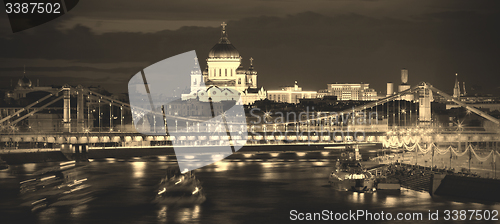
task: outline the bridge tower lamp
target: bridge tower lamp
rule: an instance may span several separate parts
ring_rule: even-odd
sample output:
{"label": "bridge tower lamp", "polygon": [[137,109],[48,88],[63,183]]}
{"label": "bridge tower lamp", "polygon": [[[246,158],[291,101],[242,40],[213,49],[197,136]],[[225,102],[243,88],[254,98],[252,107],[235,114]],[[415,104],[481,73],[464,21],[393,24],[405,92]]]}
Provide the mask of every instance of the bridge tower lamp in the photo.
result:
{"label": "bridge tower lamp", "polygon": [[470,175],[471,169],[471,165],[472,151],[472,146],[469,151],[469,159],[468,166],[469,164],[468,171]]}
{"label": "bridge tower lamp", "polygon": [[415,148],[415,165],[418,165],[418,150],[419,146],[418,144]]}
{"label": "bridge tower lamp", "polygon": [[493,157],[494,169],[494,177],[496,180],[496,155],[497,154],[493,153]]}
{"label": "bridge tower lamp", "polygon": [[90,95],[87,95],[87,127],[91,128],[89,127],[91,127],[90,124]]}
{"label": "bridge tower lamp", "polygon": [[434,153],[435,147],[432,147],[432,152],[431,157],[432,155],[431,160],[431,171],[433,171],[433,165],[434,157]]}
{"label": "bridge tower lamp", "polygon": [[451,171],[452,167],[452,155],[453,157],[452,150],[452,149],[453,148],[449,147],[450,155],[450,166],[449,168]]}
{"label": "bridge tower lamp", "polygon": [[405,128],[407,126],[406,111],[405,109],[402,109],[401,113],[402,112],[404,116],[404,122]]}
{"label": "bridge tower lamp", "polygon": [[345,120],[344,119],[343,113],[341,113],[342,122],[341,123],[341,130],[343,131],[344,122],[348,122]]}
{"label": "bridge tower lamp", "polygon": [[393,100],[392,111],[393,121],[392,125],[393,129],[394,129],[396,121],[395,118],[395,100]]}
{"label": "bridge tower lamp", "polygon": [[111,102],[109,103],[110,109],[110,125],[109,130],[110,132],[113,131],[113,123],[112,119],[113,121],[112,108],[112,104]]}
{"label": "bridge tower lamp", "polygon": [[123,118],[124,120],[123,111],[123,106],[120,106],[120,120],[121,124],[120,127],[121,125],[120,132],[124,131],[123,130]]}
{"label": "bridge tower lamp", "polygon": [[99,132],[101,132],[101,102],[102,96],[98,101],[98,108],[99,106],[98,111],[99,115],[98,113]]}
{"label": "bridge tower lamp", "polygon": [[409,105],[410,109],[409,107],[410,111],[410,125],[411,127],[413,123],[412,120],[412,105],[414,102],[414,100],[410,101],[410,107]]}

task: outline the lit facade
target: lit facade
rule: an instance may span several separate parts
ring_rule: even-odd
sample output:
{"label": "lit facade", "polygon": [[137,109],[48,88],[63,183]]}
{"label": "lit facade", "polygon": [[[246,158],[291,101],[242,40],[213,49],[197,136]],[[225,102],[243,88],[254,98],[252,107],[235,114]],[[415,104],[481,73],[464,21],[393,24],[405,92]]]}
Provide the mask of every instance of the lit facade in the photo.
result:
{"label": "lit facade", "polygon": [[327,95],[332,96],[336,96],[338,100],[342,100],[343,101],[347,100],[364,101],[371,101],[379,99],[377,93],[373,88],[369,88],[369,84],[362,83],[358,84],[327,84]]}
{"label": "lit facade", "polygon": [[244,69],[241,62],[242,58],[239,53],[229,40],[225,28],[226,24],[223,22],[221,37],[219,41],[210,51],[207,60],[207,68],[202,72],[198,69],[194,69],[191,75],[191,90],[189,94],[183,94],[181,99],[185,100],[198,98],[201,101],[207,102],[209,97],[215,102],[227,100],[226,95],[235,95],[236,93],[240,96],[242,104],[251,104],[257,100],[262,100],[266,98],[266,92],[262,87],[258,89],[257,82],[257,72],[254,68],[253,63],[254,58],[250,58],[250,68]]}
{"label": "lit facade", "polygon": [[295,85],[292,87],[284,87],[280,90],[269,90],[267,91],[267,95],[268,99],[276,102],[291,103],[296,104],[300,102],[300,99],[309,99],[316,98],[318,93],[315,91],[303,91],[301,87],[298,86],[297,81],[295,81]]}

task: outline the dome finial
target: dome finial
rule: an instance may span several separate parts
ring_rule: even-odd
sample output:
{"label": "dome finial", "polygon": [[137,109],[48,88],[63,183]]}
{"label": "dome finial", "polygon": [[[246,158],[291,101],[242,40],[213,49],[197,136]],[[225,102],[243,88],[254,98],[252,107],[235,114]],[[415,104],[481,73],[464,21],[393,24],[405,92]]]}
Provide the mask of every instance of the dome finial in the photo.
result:
{"label": "dome finial", "polygon": [[226,34],[226,30],[225,29],[227,25],[224,21],[221,25],[222,27],[222,35],[225,36]]}
{"label": "dome finial", "polygon": [[250,57],[249,61],[250,59],[250,65],[253,66],[253,59],[254,61],[253,57]]}
{"label": "dome finial", "polygon": [[224,22],[220,25],[222,26],[222,30],[221,37],[216,45],[210,50],[209,54],[209,58],[232,58],[236,59],[240,57],[239,53],[238,52],[228,39],[226,31],[226,26],[228,25]]}

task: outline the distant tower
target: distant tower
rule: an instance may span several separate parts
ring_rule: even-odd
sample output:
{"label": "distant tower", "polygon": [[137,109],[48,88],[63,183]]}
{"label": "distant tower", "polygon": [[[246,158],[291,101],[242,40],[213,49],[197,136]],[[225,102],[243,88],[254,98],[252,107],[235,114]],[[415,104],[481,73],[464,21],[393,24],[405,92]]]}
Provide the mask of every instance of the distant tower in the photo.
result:
{"label": "distant tower", "polygon": [[393,95],[394,91],[394,84],[392,82],[388,82],[387,85],[387,92],[386,97]]}
{"label": "distant tower", "polygon": [[[412,87],[407,83],[408,81],[408,70],[404,68],[401,71],[401,79],[402,83],[399,85],[398,90],[400,92],[410,89]],[[408,94],[401,97],[402,100],[412,101],[414,97],[410,94]]]}
{"label": "distant tower", "polygon": [[408,80],[408,70],[404,68],[401,71],[401,78],[402,84],[407,84]]}
{"label": "distant tower", "polygon": [[71,87],[68,85],[64,85],[62,89],[63,89],[63,132],[67,133],[71,132],[71,114],[70,105],[71,91]]}
{"label": "distant tower", "polygon": [[463,82],[463,91],[462,96],[466,96],[467,93],[466,90],[465,82]]}
{"label": "distant tower", "polygon": [[453,94],[453,98],[455,98],[459,99],[460,97],[460,87],[458,79],[458,73],[456,73],[456,78],[454,88]]}
{"label": "distant tower", "polygon": [[194,66],[191,72],[191,91],[194,92],[195,92],[199,90],[205,90],[204,80],[198,62],[198,58],[194,58]]}

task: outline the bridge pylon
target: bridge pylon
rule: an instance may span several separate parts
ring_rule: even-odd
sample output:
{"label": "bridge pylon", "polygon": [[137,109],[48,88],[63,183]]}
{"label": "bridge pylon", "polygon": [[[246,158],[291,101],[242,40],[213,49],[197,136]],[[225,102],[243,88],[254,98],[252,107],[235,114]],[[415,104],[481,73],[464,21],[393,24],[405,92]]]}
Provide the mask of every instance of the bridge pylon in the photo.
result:
{"label": "bridge pylon", "polygon": [[418,92],[419,98],[419,123],[422,125],[429,125],[432,120],[431,105],[431,101],[433,101],[433,99],[432,90],[427,87],[429,87],[427,83],[424,82],[420,84],[420,87]]}
{"label": "bridge pylon", "polygon": [[77,132],[83,132],[85,131],[85,127],[84,108],[84,103],[85,105],[84,96],[84,87],[80,85],[78,85],[76,90],[77,92]]}
{"label": "bridge pylon", "polygon": [[63,93],[63,104],[64,102],[63,109],[63,132],[67,133],[71,132],[71,111],[70,107],[71,107],[70,103],[71,93],[71,87],[68,85],[64,85],[62,89]]}

